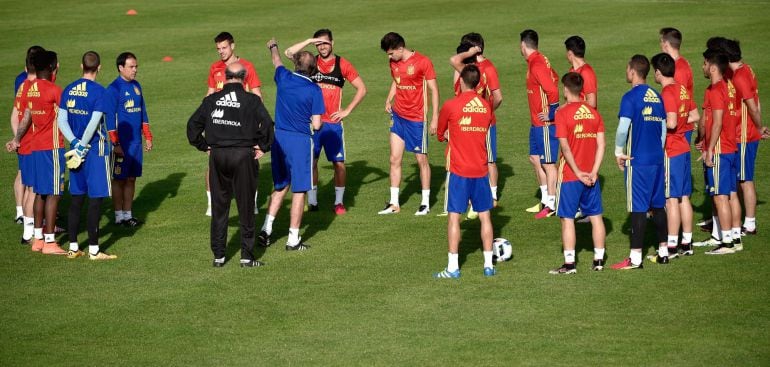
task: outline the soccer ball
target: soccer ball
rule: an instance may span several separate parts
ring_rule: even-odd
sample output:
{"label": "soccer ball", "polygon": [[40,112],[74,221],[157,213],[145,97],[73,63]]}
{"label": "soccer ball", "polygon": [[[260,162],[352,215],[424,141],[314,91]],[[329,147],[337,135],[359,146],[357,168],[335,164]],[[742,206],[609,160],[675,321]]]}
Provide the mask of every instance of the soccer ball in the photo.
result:
{"label": "soccer ball", "polygon": [[511,242],[506,239],[502,238],[496,238],[493,240],[493,244],[492,248],[493,250],[493,255],[497,260],[498,262],[503,261],[509,261],[512,257],[512,246]]}

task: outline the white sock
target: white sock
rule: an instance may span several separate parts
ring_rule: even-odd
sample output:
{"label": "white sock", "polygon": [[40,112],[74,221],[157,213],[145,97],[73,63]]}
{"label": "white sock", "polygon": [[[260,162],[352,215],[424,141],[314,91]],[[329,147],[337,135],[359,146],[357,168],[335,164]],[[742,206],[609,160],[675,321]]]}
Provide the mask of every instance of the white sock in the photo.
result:
{"label": "white sock", "polygon": [[642,254],[641,250],[636,251],[631,249],[630,254],[631,263],[635,265],[640,265],[642,262]]}
{"label": "white sock", "polygon": [[668,247],[667,244],[659,244],[658,255],[662,257],[668,257],[669,255]]}
{"label": "white sock", "polygon": [[335,205],[342,204],[345,190],[345,187],[343,186],[341,187],[335,187]]}
{"label": "white sock", "polygon": [[494,267],[493,262],[493,251],[483,251],[484,263],[484,268],[492,268]]}
{"label": "white sock", "polygon": [[423,189],[422,192],[422,196],[421,205],[429,206],[430,189]]}
{"label": "white sock", "polygon": [[124,220],[127,220],[133,218],[132,211],[130,210],[128,210],[123,212],[124,214]]}
{"label": "white sock", "polygon": [[390,187],[390,204],[397,206],[399,205],[399,199],[398,201],[399,192],[399,188],[397,187]]}
{"label": "white sock", "polygon": [[726,230],[728,231],[721,231],[722,237],[722,238],[721,242],[724,244],[728,244],[732,243],[732,235],[731,230]]}
{"label": "white sock", "polygon": [[297,228],[289,228],[288,245],[291,246],[295,246],[299,244],[300,242],[299,229]]}
{"label": "white sock", "polygon": [[548,199],[547,200],[546,206],[550,208],[551,210],[555,210],[555,195],[547,195]]}
{"label": "white sock", "polygon": [[45,235],[44,233],[44,239],[45,243],[50,243],[55,242],[55,234],[51,233],[51,234],[46,233]]}
{"label": "white sock", "polygon": [[457,270],[459,270],[459,261],[458,263],[459,254],[455,253],[456,254],[448,253],[448,264],[446,270],[449,272],[453,272]]}
{"label": "white sock", "polygon": [[316,206],[318,205],[317,196],[317,186],[312,186],[312,187],[308,192],[308,205],[312,205]]}
{"label": "white sock", "polygon": [[547,189],[547,185],[543,185],[539,186],[541,194],[541,203],[546,205],[548,196]]}
{"label": "white sock", "polygon": [[690,244],[692,241],[692,232],[683,232],[682,235],[682,241],[680,241],[684,244]]}
{"label": "white sock", "polygon": [[743,225],[747,230],[752,231],[756,229],[756,219],[753,217],[745,217],[745,220]]}
{"label": "white sock", "polygon": [[668,235],[667,238],[667,246],[669,247],[673,247],[673,248],[677,247],[678,243],[678,235]]}
{"label": "white sock", "polygon": [[22,206],[16,206],[16,218],[21,217],[23,217],[23,211]]}
{"label": "white sock", "polygon": [[574,264],[575,262],[576,251],[574,250],[566,250],[564,251],[563,251],[565,263]]}
{"label": "white sock", "polygon": [[491,189],[493,200],[498,200],[497,191],[498,186],[490,186]]}
{"label": "white sock", "polygon": [[121,222],[123,219],[123,211],[121,210],[116,210],[115,213],[115,221],[117,222]]}
{"label": "white sock", "polygon": [[719,221],[718,217],[714,216],[712,218],[712,237],[721,240],[720,231]]}
{"label": "white sock", "polygon": [[34,227],[34,219],[29,217],[24,217],[23,220],[24,225],[23,226],[23,233],[22,238],[25,240],[29,240],[33,237]]}
{"label": "white sock", "polygon": [[76,242],[70,242],[69,245],[69,250],[75,252],[77,252],[79,249],[79,244]]}
{"label": "white sock", "polygon": [[43,229],[41,228],[34,228],[33,230],[33,234],[35,239],[43,239]]}
{"label": "white sock", "polygon": [[[89,253],[92,255],[97,255],[100,251],[100,250],[98,245],[89,245]],[[224,258],[222,258],[222,262],[224,262]]]}
{"label": "white sock", "polygon": [[207,202],[208,208],[211,208],[211,193],[210,191],[206,191],[207,197]]}
{"label": "white sock", "polygon": [[734,241],[736,240],[740,240],[742,236],[742,231],[740,227],[733,227],[732,230],[732,237]]}
{"label": "white sock", "polygon": [[605,248],[596,248],[595,246],[594,251],[594,259],[597,260],[603,260],[604,258],[605,252]]}
{"label": "white sock", "polygon": [[272,232],[273,228],[273,223],[275,219],[276,218],[270,215],[268,213],[265,218],[265,220],[262,227],[262,231],[265,231],[269,236]]}

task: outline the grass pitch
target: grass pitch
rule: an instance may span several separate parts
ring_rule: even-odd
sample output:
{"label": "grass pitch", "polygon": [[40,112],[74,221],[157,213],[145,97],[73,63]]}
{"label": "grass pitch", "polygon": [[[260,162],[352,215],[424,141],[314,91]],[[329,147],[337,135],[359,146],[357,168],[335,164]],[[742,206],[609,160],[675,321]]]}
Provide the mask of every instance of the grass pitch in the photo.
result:
{"label": "grass pitch", "polygon": [[[718,258],[698,254],[663,267],[649,263],[643,271],[590,273],[590,228],[579,224],[578,275],[554,278],[546,272],[562,262],[558,220],[535,220],[523,210],[536,202],[536,185],[527,157],[527,107],[524,92],[525,63],[518,50],[518,32],[531,27],[540,33],[540,48],[561,75],[568,69],[562,41],[575,33],[587,39],[587,58],[599,77],[599,109],[607,124],[608,149],[602,174],[609,263],[627,257],[629,225],[625,211],[622,176],[610,160],[619,98],[629,88],[624,79],[625,63],[635,52],[651,56],[658,52],[658,28],[674,25],[684,33],[683,55],[691,61],[696,81],[696,101],[700,101],[707,81],[700,77],[701,53],[710,35],[740,38],[745,60],[755,68],[763,92],[770,81],[769,43],[770,5],[767,1],[582,1],[543,1],[532,4],[492,1],[477,4],[459,1],[330,1],[299,4],[273,1],[247,2],[105,2],[91,4],[56,1],[4,2],[0,10],[0,104],[10,114],[12,78],[22,69],[25,49],[35,43],[60,53],[59,86],[78,78],[80,55],[92,48],[102,54],[103,68],[99,80],[104,86],[116,77],[113,59],[125,49],[137,53],[156,149],[145,156],[145,177],[139,178],[134,213],[147,224],[133,231],[111,225],[112,211],[106,203],[101,242],[120,259],[102,263],[41,256],[17,245],[21,227],[11,223],[13,203],[11,185],[17,158],[0,153],[0,239],[0,279],[0,365],[537,365],[767,365],[770,358],[769,228],[767,147],[760,148],[757,170],[759,235],[747,238],[743,253]],[[320,212],[306,215],[301,233],[314,248],[306,253],[285,253],[282,248],[289,219],[285,206],[274,226],[277,245],[260,254],[269,267],[245,270],[237,267],[238,236],[236,210],[231,211],[229,253],[231,263],[222,269],[211,269],[203,176],[206,158],[186,143],[185,123],[204,95],[208,66],[217,59],[212,38],[223,29],[234,34],[239,55],[252,61],[259,72],[268,109],[273,110],[275,91],[266,40],[275,35],[282,49],[326,26],[334,31],[336,52],[348,58],[362,75],[370,94],[346,121],[348,163],[347,216],[332,214],[333,188],[330,164],[321,163]],[[410,214],[420,204],[415,161],[405,156],[401,215],[382,217],[375,215],[388,195],[388,118],[383,109],[390,78],[385,54],[379,50],[379,38],[390,30],[403,34],[408,45],[433,59],[443,100],[451,95],[451,69],[447,62],[463,33],[475,31],[486,37],[486,55],[499,67],[504,101],[498,113],[501,205],[494,213],[495,235],[514,242],[514,259],[498,266],[499,276],[483,279],[477,222],[465,221],[461,254],[463,278],[455,282],[430,279],[446,262],[446,219],[432,215],[419,219]],[[433,168],[432,214],[442,211],[443,147],[432,140],[430,160]],[[270,185],[269,158],[262,161],[259,227],[263,219]],[[696,219],[705,211],[700,164],[694,164]],[[5,123],[0,136],[11,137]],[[139,15],[123,15],[132,7]]]}

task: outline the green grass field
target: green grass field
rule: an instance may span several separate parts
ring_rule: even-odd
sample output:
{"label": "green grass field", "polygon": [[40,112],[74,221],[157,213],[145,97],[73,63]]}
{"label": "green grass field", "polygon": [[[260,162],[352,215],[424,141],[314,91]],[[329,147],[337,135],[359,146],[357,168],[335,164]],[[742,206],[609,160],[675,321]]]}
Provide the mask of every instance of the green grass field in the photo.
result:
{"label": "green grass field", "polygon": [[[522,209],[535,204],[537,187],[527,158],[528,124],[524,80],[526,66],[518,47],[518,32],[529,27],[540,32],[540,47],[560,74],[568,69],[562,41],[572,34],[582,35],[588,44],[587,58],[599,75],[599,107],[608,130],[608,147],[602,177],[609,264],[627,257],[630,222],[625,211],[622,175],[610,160],[619,99],[626,90],[625,65],[631,55],[659,53],[658,28],[674,25],[684,33],[683,55],[691,61],[696,81],[696,100],[700,103],[706,83],[699,72],[706,39],[717,34],[741,39],[745,61],[753,65],[763,92],[770,87],[770,4],[766,1],[620,1],[600,0],[520,2],[408,1],[241,2],[141,1],[127,2],[3,1],[0,10],[0,110],[10,116],[13,77],[22,69],[25,49],[34,43],[59,52],[61,68],[57,83],[62,86],[79,77],[80,56],[89,49],[101,53],[104,66],[99,81],[105,86],[117,76],[112,60],[122,51],[131,50],[139,57],[139,73],[155,138],[155,150],[145,155],[145,174],[138,182],[134,214],[147,223],[134,231],[112,225],[111,203],[105,204],[101,242],[119,260],[103,263],[43,256],[18,245],[21,227],[12,223],[15,155],[0,153],[0,280],[0,366],[85,365],[131,366],[244,365],[770,365],[770,254],[769,165],[767,147],[761,148],[757,171],[759,235],[746,238],[744,252],[722,257],[697,256],[634,272],[590,272],[590,226],[578,225],[578,275],[554,278],[546,272],[562,262],[558,220],[535,220]],[[259,254],[268,267],[244,270],[237,266],[239,238],[235,207],[231,213],[228,267],[212,269],[203,177],[206,158],[186,143],[185,122],[205,95],[208,66],[217,59],[212,38],[222,30],[234,33],[238,54],[252,61],[260,74],[268,110],[274,110],[275,87],[266,41],[274,35],[283,49],[326,26],[334,31],[336,52],[348,58],[362,75],[370,94],[346,121],[348,163],[347,215],[338,217],[331,212],[333,193],[330,164],[321,164],[320,212],[304,216],[302,235],[314,248],[305,254],[284,252],[289,213],[285,205],[276,220],[274,240],[279,244]],[[499,276],[484,279],[477,222],[465,221],[461,251],[462,280],[433,280],[430,275],[446,266],[446,218],[437,217],[443,196],[443,146],[432,141],[432,215],[420,219],[411,215],[420,202],[415,159],[405,157],[401,215],[380,217],[376,213],[388,197],[388,117],[382,109],[390,81],[386,55],[379,48],[380,37],[390,30],[403,34],[409,46],[433,58],[443,101],[451,95],[451,69],[448,62],[462,34],[476,30],[486,38],[486,54],[499,69],[504,101],[498,113],[501,206],[493,214],[496,235],[514,242],[514,260],[498,265]],[[263,222],[270,183],[269,158],[262,160],[259,225]],[[700,164],[694,164],[696,220],[705,213]],[[11,137],[6,121],[0,130],[3,143]],[[59,212],[66,215],[66,196]],[[123,15],[133,7],[138,16]]]}

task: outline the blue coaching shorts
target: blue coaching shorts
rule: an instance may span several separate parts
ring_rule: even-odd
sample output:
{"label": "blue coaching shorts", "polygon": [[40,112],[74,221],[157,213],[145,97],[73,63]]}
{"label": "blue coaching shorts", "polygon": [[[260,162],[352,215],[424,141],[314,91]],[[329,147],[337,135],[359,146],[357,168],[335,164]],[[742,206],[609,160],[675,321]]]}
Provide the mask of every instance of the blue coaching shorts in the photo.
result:
{"label": "blue coaching shorts", "polygon": [[684,133],[685,137],[688,143],[688,145],[692,144],[692,140],[693,130],[691,130]]}
{"label": "blue coaching shorts", "polygon": [[63,148],[49,150],[33,151],[31,155],[34,166],[34,181],[33,190],[36,194],[43,195],[61,195],[64,190],[64,174],[65,160],[64,156],[65,150]]}
{"label": "blue coaching shorts", "polygon": [[490,210],[493,206],[493,202],[490,184],[488,175],[478,178],[468,178],[457,175],[450,172],[447,188],[446,190],[448,194],[447,203],[447,211],[454,213],[463,213],[467,210],[469,200],[475,212],[484,212]]}
{"label": "blue coaching shorts", "polygon": [[88,198],[96,198],[111,197],[110,155],[99,156],[96,151],[89,151],[84,162],[76,169],[70,170],[69,181],[69,190],[72,195],[83,195],[88,194]]}
{"label": "blue coaching shorts", "polygon": [[729,195],[733,192],[737,192],[736,153],[730,153],[728,154],[714,154],[714,167],[705,167],[706,185],[706,190],[710,196],[721,195]]}
{"label": "blue coaching shorts", "polygon": [[496,128],[496,124],[490,126],[487,132],[486,143],[488,155],[487,163],[495,163],[497,156],[497,145]]}
{"label": "blue coaching shorts", "polygon": [[345,148],[343,124],[342,122],[336,123],[324,122],[320,130],[312,134],[314,147],[314,158],[318,160],[322,147],[324,151],[328,162],[341,162],[345,161]]}
{"label": "blue coaching shorts", "polygon": [[680,198],[685,196],[689,197],[692,193],[691,157],[690,152],[688,152],[672,157],[665,157],[665,175],[666,179],[665,194],[666,198]]}
{"label": "blue coaching shorts", "polygon": [[753,141],[755,142],[742,143],[738,143],[738,152],[736,158],[738,160],[737,165],[738,171],[737,173],[738,181],[753,181],[754,179],[755,164],[759,145],[759,141]]}
{"label": "blue coaching shorts", "polygon": [[21,180],[23,185],[29,187],[34,187],[35,172],[35,168],[34,160],[31,153],[29,154],[18,154],[20,168],[21,174]]}
{"label": "blue coaching shorts", "polygon": [[271,150],[271,164],[273,181],[275,190],[281,190],[291,184],[292,193],[306,192],[310,190],[312,186],[313,139],[310,135],[282,130],[275,130],[275,138]]}
{"label": "blue coaching shorts", "polygon": [[603,210],[600,186],[598,180],[594,186],[587,186],[577,179],[576,181],[560,182],[558,186],[556,200],[556,215],[562,218],[574,219],[579,207],[585,216],[593,216],[602,214]]}
{"label": "blue coaching shorts", "polygon": [[390,132],[396,135],[404,141],[405,145],[405,150],[417,154],[428,154],[428,144],[426,124],[421,121],[413,121],[402,118],[394,111],[391,112],[391,123]]}
{"label": "blue coaching shorts", "polygon": [[555,163],[557,159],[559,142],[555,136],[556,130],[556,126],[552,124],[548,126],[537,127],[531,126],[529,138],[530,148],[529,155],[536,155],[540,157],[540,162],[548,164],[551,163]]}
{"label": "blue coaching shorts", "polygon": [[115,179],[122,180],[132,177],[142,177],[143,147],[141,143],[137,144],[133,144],[121,145],[124,155],[121,162],[121,158],[115,155],[114,159],[113,176]]}
{"label": "blue coaching shorts", "polygon": [[627,200],[627,212],[643,213],[648,211],[653,208],[664,208],[666,199],[665,196],[665,170],[663,165],[634,165],[625,167],[625,177]]}

